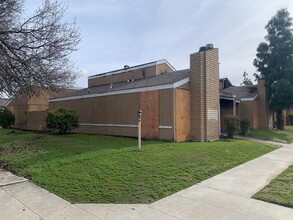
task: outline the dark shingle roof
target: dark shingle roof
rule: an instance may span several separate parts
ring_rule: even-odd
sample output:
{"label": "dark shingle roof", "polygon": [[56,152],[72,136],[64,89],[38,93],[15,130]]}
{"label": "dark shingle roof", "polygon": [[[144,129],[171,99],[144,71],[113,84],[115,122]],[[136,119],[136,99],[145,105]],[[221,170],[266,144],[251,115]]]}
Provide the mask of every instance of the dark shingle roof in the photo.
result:
{"label": "dark shingle roof", "polygon": [[125,82],[113,83],[112,86],[110,84],[98,86],[82,89],[78,91],[68,94],[64,96],[59,96],[52,99],[79,96],[93,94],[98,94],[116,91],[120,91],[124,90],[133,89],[143,88],[152,86],[156,86],[172,84],[189,77],[189,69],[185,69],[187,70],[182,70],[163,74],[148,78],[135,80],[136,81]]}
{"label": "dark shingle roof", "polygon": [[237,86],[229,87],[223,90],[222,91],[223,94],[227,94],[236,95],[236,99],[253,98],[255,98],[258,94],[257,86],[255,85],[251,86]]}

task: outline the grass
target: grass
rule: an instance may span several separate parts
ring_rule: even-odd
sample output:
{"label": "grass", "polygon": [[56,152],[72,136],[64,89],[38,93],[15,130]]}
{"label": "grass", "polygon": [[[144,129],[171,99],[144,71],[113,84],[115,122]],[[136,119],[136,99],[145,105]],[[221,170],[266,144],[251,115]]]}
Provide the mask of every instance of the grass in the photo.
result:
{"label": "grass", "polygon": [[256,194],[253,197],[257,199],[277,204],[293,208],[293,166],[291,166],[275,179],[268,185]]}
{"label": "grass", "polygon": [[254,130],[250,130],[250,132],[246,135],[249,137],[266,140],[277,142],[286,143],[293,143],[293,126],[286,126],[284,131],[272,130],[260,130],[258,129]]}
{"label": "grass", "polygon": [[45,134],[28,133],[18,134],[7,134],[9,130],[0,129],[0,160],[3,166],[22,176],[30,177],[36,184],[74,203],[149,203],[167,196],[245,162],[267,153],[275,149],[271,146],[244,140],[225,140],[208,143],[176,143],[152,141],[146,141],[142,142],[143,149],[139,152],[136,147],[137,140],[129,138],[115,137],[96,135],[74,134],[62,136]]}
{"label": "grass", "polygon": [[285,130],[290,131],[288,132],[293,132],[293,126],[285,126]]}

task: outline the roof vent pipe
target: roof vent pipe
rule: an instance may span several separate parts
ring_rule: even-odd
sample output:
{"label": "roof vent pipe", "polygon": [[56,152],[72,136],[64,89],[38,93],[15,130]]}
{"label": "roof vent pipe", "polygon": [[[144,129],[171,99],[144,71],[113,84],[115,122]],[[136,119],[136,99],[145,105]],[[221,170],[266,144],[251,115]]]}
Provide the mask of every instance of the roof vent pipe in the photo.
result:
{"label": "roof vent pipe", "polygon": [[124,65],[124,69],[127,70],[129,69],[129,65]]}

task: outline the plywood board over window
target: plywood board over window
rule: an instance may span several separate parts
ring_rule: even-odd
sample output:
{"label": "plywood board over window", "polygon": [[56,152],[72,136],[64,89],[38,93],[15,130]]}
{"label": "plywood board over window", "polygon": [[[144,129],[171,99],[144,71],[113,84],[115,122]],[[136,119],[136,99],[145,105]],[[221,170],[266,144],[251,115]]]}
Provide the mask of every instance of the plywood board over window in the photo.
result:
{"label": "plywood board over window", "polygon": [[147,139],[159,139],[159,115],[158,117],[159,111],[159,92],[160,91],[156,90],[155,91],[143,92],[140,93],[140,105],[142,112],[142,138]]}
{"label": "plywood board over window", "polygon": [[163,90],[160,90],[159,93],[159,139],[162,140],[166,140],[170,141],[175,139],[174,134],[174,110],[175,112],[174,105],[174,90],[172,89],[167,89]]}
{"label": "plywood board over window", "polygon": [[177,142],[190,140],[190,125],[191,127],[190,120],[190,92],[189,90],[181,89],[176,89],[176,140]]}

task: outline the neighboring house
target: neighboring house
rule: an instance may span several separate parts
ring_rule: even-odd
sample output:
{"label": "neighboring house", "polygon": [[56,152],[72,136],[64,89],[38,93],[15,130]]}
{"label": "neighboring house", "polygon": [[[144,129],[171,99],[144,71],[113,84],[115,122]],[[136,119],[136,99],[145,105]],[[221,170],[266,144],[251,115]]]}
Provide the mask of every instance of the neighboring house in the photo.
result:
{"label": "neighboring house", "polygon": [[[246,119],[250,121],[250,127],[254,129],[269,129],[273,127],[273,113],[269,109],[268,104],[266,100],[266,95],[265,91],[264,80],[259,80],[258,85],[248,86],[230,86],[224,89],[220,92],[222,96],[225,95],[232,97],[234,103],[225,103],[221,99],[221,116],[223,117],[228,114],[232,115],[236,115],[242,119]],[[221,129],[224,130],[223,120],[221,120]]]}
{"label": "neighboring house", "polygon": [[7,99],[1,98],[0,99],[0,108],[4,107],[7,102]]}
{"label": "neighboring house", "polygon": [[63,89],[58,92],[53,92],[49,90],[41,90],[38,96],[28,96],[27,94],[23,93],[7,102],[6,105],[15,115],[15,122],[14,127],[16,128],[28,130],[47,130],[46,123],[46,119],[48,107],[48,99],[61,95],[70,94],[78,89],[72,88],[69,89]]}

